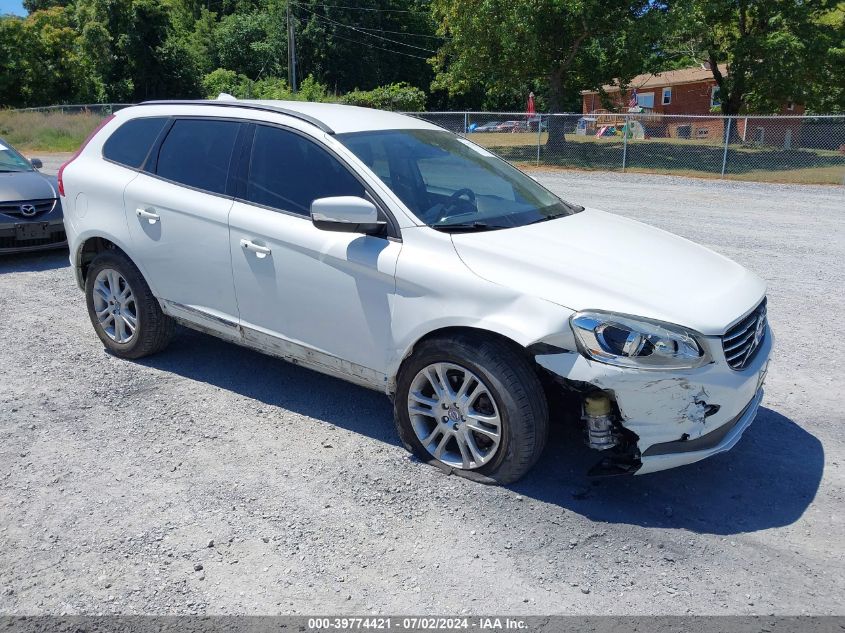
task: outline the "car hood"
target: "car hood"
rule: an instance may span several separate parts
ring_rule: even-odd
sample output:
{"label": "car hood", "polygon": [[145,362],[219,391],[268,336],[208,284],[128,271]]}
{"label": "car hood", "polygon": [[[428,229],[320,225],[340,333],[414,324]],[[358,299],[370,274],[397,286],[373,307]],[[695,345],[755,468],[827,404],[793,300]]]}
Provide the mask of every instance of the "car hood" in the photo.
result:
{"label": "car hood", "polygon": [[575,310],[604,310],[646,317],[685,326],[706,335],[720,335],[734,322],[755,307],[765,294],[765,283],[756,275],[729,259],[683,238],[636,221],[593,209],[587,209],[574,215],[512,229],[451,235],[458,254],[470,270],[486,280],[524,292]]}
{"label": "car hood", "polygon": [[57,198],[57,185],[55,177],[46,176],[36,171],[23,172],[0,173],[0,201],[11,201]]}

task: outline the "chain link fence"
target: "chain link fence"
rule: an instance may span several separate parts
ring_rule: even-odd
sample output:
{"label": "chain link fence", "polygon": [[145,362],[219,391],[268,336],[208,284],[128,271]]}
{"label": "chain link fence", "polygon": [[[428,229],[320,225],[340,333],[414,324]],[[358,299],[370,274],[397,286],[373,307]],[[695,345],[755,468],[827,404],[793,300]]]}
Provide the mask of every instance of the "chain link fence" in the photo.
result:
{"label": "chain link fence", "polygon": [[[528,115],[523,112],[466,112],[408,113],[466,137],[517,164],[591,170],[622,171],[770,182],[845,185],[845,115],[765,116],[674,115],[600,112],[588,114],[569,113]],[[60,105],[13,111],[105,116],[133,104],[111,103]]]}
{"label": "chain link fence", "polygon": [[541,114],[477,112],[430,112],[412,114],[466,137],[515,163],[590,170],[624,171],[770,182],[813,184],[845,184],[845,116],[741,116],[737,117],[668,115],[641,113]]}
{"label": "chain link fence", "polygon": [[27,112],[73,114],[93,114],[107,116],[124,108],[129,107],[136,104],[130,103],[96,103],[94,104],[72,104],[25,108],[14,110],[14,112]]}

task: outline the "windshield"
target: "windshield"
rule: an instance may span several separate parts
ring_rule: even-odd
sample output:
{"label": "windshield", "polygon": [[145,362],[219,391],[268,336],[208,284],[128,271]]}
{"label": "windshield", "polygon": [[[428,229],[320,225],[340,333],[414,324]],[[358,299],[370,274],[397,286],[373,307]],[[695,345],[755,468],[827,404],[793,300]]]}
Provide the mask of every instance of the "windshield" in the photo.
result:
{"label": "windshield", "polygon": [[447,131],[412,129],[365,132],[342,134],[336,136],[389,187],[422,222],[434,228],[444,230],[484,230],[515,227],[577,213],[583,209],[563,201],[508,163],[480,147]]}
{"label": "windshield", "polygon": [[28,161],[15,150],[0,140],[0,172],[11,172],[32,171],[32,167]]}

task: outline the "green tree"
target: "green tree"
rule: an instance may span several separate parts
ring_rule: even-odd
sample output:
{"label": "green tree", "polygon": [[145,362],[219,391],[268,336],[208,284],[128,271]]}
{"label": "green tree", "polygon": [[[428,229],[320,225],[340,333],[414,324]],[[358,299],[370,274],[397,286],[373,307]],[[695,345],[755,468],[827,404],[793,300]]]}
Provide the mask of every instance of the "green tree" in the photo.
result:
{"label": "green tree", "polygon": [[[580,109],[579,91],[585,87],[599,85],[615,77],[624,79],[640,72],[649,57],[659,30],[647,27],[662,11],[662,6],[652,0],[533,0],[529,2],[513,2],[509,0],[433,0],[432,9],[441,35],[450,38],[432,61],[438,71],[432,88],[448,91],[450,95],[466,94],[482,86],[486,103],[510,102],[515,107],[524,108],[529,90],[541,86],[546,106],[553,112]],[[562,130],[555,118],[548,138],[551,146],[563,140]]]}
{"label": "green tree", "polygon": [[78,34],[76,45],[83,75],[86,79],[83,100],[101,102],[121,102],[131,100],[133,85],[129,71],[130,63],[125,52],[129,29],[130,0],[76,0],[74,7]]}
{"label": "green tree", "polygon": [[63,103],[75,97],[80,78],[73,45],[75,34],[68,10],[60,6],[35,11],[24,19],[13,17],[0,17],[0,93],[0,104],[14,106],[28,106],[46,103]]}
{"label": "green tree", "polygon": [[129,7],[129,29],[125,37],[121,38],[122,54],[129,62],[128,70],[133,87],[132,100],[137,101],[166,97],[190,97],[199,94],[199,73],[190,54],[186,49],[183,41],[174,34],[166,6],[156,0],[132,0]]}
{"label": "green tree", "polygon": [[265,10],[252,10],[245,12],[236,12],[222,18],[215,31],[212,58],[217,67],[226,68],[246,75],[255,80],[263,76],[277,76],[287,69],[287,46],[283,23],[279,23],[278,17],[275,13]]}
{"label": "green tree", "polygon": [[22,4],[25,10],[30,14],[36,11],[44,10],[59,6],[63,7],[69,5],[71,0],[23,0]]}
{"label": "green tree", "polygon": [[99,101],[136,101],[166,97],[191,97],[199,94],[200,70],[184,38],[176,32],[170,20],[168,6],[155,0],[76,0],[74,5],[79,33],[76,42],[80,64],[84,70],[89,98]]}
{"label": "green tree", "polygon": [[818,113],[845,113],[845,2],[840,1],[837,7],[821,17],[819,21],[823,26],[820,45],[825,51],[818,61],[821,67],[815,77],[823,77],[823,81],[815,81],[808,86],[805,104],[809,110]]}
{"label": "green tree", "polygon": [[69,13],[64,7],[56,6],[48,9],[35,12],[29,15],[25,22],[27,34],[26,56],[29,68],[27,87],[30,103],[61,103],[75,96],[78,74],[73,44],[75,36]]}
{"label": "green tree", "polygon": [[252,98],[252,93],[253,83],[247,76],[228,69],[219,68],[203,76],[202,83],[203,93],[206,98],[213,99],[222,93],[230,94],[238,98]]}
{"label": "green tree", "polygon": [[26,61],[22,53],[25,49],[24,43],[26,39],[24,20],[15,16],[0,17],[0,106],[20,107],[26,105],[26,96],[22,90],[27,84],[28,71]]}
{"label": "green tree", "polygon": [[[840,29],[837,49],[837,28],[823,19],[837,7],[831,0],[768,0],[761,2],[746,0],[676,0],[670,11],[675,27],[667,48],[683,49],[687,55],[709,63],[717,85],[722,114],[735,115],[747,110],[777,112],[785,101],[805,102],[813,97],[814,86],[830,85],[830,64],[838,56],[842,60],[842,38]],[[727,64],[727,73],[720,72],[720,64]]]}
{"label": "green tree", "polygon": [[424,0],[359,0],[355,2],[326,2],[322,0],[300,0],[292,5],[296,28],[300,78],[310,74],[333,91],[342,93],[359,88],[364,90],[406,80],[419,87],[428,87],[433,76],[432,70],[426,59],[433,55],[441,41],[435,33],[436,26]]}

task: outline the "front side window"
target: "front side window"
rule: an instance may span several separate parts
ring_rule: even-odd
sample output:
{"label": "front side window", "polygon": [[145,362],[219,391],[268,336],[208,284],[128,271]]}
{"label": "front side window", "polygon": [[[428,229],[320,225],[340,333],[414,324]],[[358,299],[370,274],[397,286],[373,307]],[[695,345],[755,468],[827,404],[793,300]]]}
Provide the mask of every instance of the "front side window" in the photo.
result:
{"label": "front side window", "polygon": [[671,104],[672,95],[672,91],[671,87],[667,87],[662,89],[662,104],[667,105]]}
{"label": "front side window", "polygon": [[233,121],[206,119],[180,119],[175,121],[163,143],[159,153],[156,174],[166,179],[212,193],[221,194],[225,193],[230,163],[240,124]]}
{"label": "front side window", "polygon": [[157,137],[164,127],[168,120],[166,117],[133,118],[122,125],[108,138],[103,147],[103,158],[136,169],[141,167]]}
{"label": "front side window", "polygon": [[410,129],[341,134],[336,136],[393,191],[420,221],[440,230],[468,230],[509,228],[572,214],[583,209],[562,201],[535,181],[493,154],[447,131]]}
{"label": "front side window", "polygon": [[310,215],[310,206],[315,199],[338,196],[350,196],[363,197],[365,193],[364,187],[339,160],[315,143],[294,132],[276,127],[257,125],[254,138],[245,197],[247,201],[276,209],[306,216]]}
{"label": "front side window", "polygon": [[7,145],[0,139],[0,173],[32,171],[33,169],[30,163],[20,154],[10,146]]}

